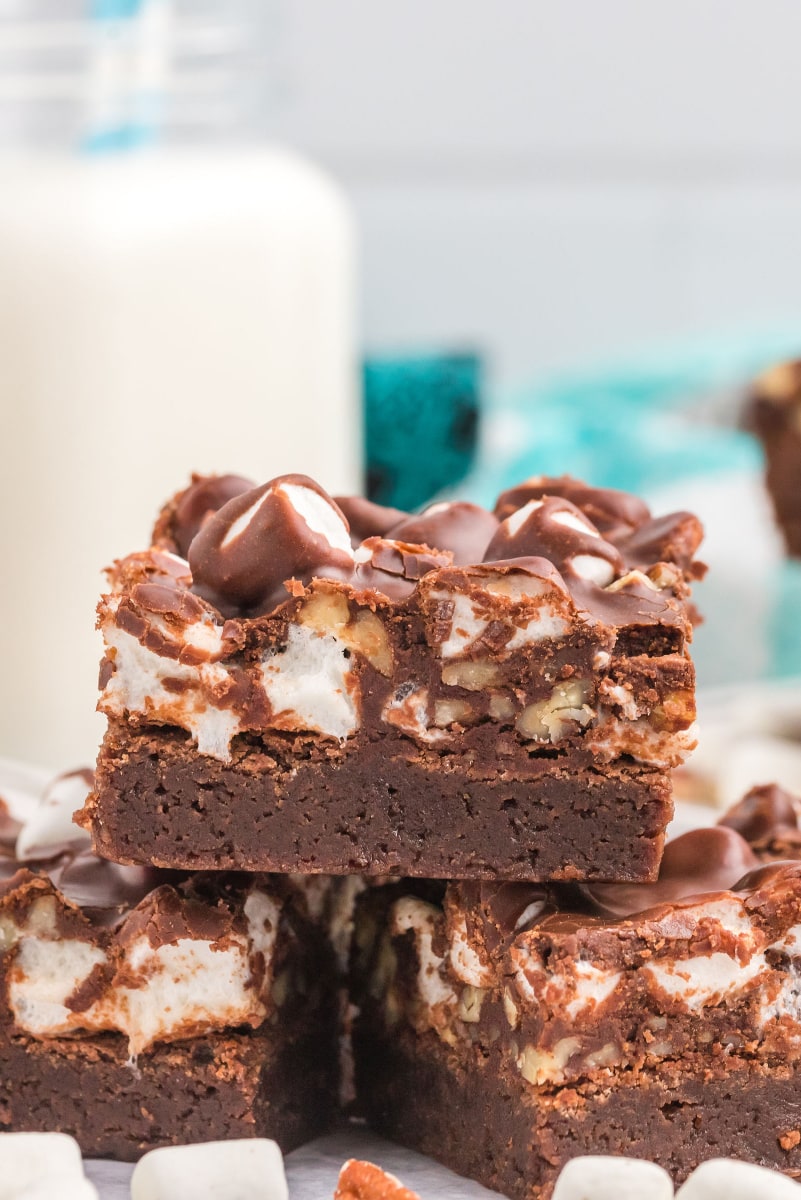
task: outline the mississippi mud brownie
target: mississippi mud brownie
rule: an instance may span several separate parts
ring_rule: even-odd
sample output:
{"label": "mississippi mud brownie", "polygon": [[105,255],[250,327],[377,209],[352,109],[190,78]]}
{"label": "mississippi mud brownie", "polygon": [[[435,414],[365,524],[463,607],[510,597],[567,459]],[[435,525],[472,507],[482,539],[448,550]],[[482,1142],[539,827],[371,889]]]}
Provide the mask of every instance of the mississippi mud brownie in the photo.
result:
{"label": "mississippi mud brownie", "polygon": [[653,879],[672,807],[669,773],[693,745],[694,671],[686,648],[692,632],[687,587],[702,570],[694,559],[702,528],[688,513],[653,519],[641,500],[565,478],[532,480],[500,496],[494,513],[467,503],[437,504],[415,517],[347,496],[335,501],[306,476],[284,476],[256,489],[229,476],[197,479],[160,514],[152,548],[115,563],[98,615],[105,642],[100,708],[109,717],[93,796],[83,817],[99,853],[120,862],[176,867],[513,879]]}
{"label": "mississippi mud brownie", "polygon": [[0,1130],[57,1130],[74,1135],[86,1156],[132,1160],[153,1147],[192,1141],[269,1135],[287,1150],[324,1130],[336,1105],[336,1014],[334,974],[323,931],[309,915],[310,904],[299,883],[260,876],[196,876],[110,864],[95,857],[69,817],[89,789],[85,775],[61,777],[39,805],[33,798],[3,807],[0,825]]}
{"label": "mississippi mud brownie", "polygon": [[799,852],[796,805],[775,788],[754,793],[718,827],[690,832],[667,845],[658,883],[551,885],[465,881],[445,885],[412,880],[366,889],[358,904],[354,941],[354,1000],[361,1010],[354,1031],[356,1082],[365,1114],[376,1129],[517,1200],[547,1198],[564,1161],[583,1154],[620,1154],[652,1159],[680,1181],[706,1158],[728,1155],[801,1174],[801,860],[767,861],[774,849]]}
{"label": "mississippi mud brownie", "polygon": [[801,558],[801,360],[780,364],[763,373],[755,382],[746,414],[746,422],[762,442],[766,457],[766,482],[776,517],[790,555]]}

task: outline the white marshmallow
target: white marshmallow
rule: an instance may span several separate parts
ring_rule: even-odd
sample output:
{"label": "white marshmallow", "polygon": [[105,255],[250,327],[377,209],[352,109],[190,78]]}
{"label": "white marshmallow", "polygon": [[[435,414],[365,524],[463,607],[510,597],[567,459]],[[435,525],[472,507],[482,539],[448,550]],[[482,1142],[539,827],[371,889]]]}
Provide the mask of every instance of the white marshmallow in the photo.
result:
{"label": "white marshmallow", "polygon": [[288,1200],[288,1191],[281,1152],[276,1143],[270,1140],[257,1138],[157,1149],[146,1154],[135,1167],[131,1181],[131,1200]]}
{"label": "white marshmallow", "polygon": [[780,1173],[734,1159],[711,1159],[697,1168],[676,1194],[676,1200],[801,1200],[801,1186]]}
{"label": "white marshmallow", "polygon": [[331,502],[310,488],[300,485],[282,484],[278,490],[282,491],[294,509],[301,517],[312,532],[322,535],[332,547],[349,556],[353,556],[348,528],[344,523]]}
{"label": "white marshmallow", "polygon": [[563,1169],[557,1181],[551,1200],[641,1200],[644,1196],[651,1200],[673,1200],[674,1194],[673,1184],[666,1171],[652,1163],[637,1159],[606,1156],[582,1156],[571,1160]]}
{"label": "white marshmallow", "polygon": [[[32,1200],[46,1197],[51,1200],[56,1196],[74,1199],[69,1185],[78,1185],[84,1181],[82,1158],[77,1142],[66,1134],[57,1133],[20,1132],[0,1134],[0,1200],[18,1200],[30,1196]],[[94,1200],[93,1191],[86,1194],[86,1200]],[[74,1200],[82,1200],[79,1191]]]}
{"label": "white marshmallow", "polygon": [[304,626],[289,624],[286,649],[280,652],[269,651],[264,657],[262,665],[262,684],[279,728],[315,730],[343,741],[358,729],[359,721],[356,705],[349,684],[352,680],[347,646],[333,635],[324,635]]}

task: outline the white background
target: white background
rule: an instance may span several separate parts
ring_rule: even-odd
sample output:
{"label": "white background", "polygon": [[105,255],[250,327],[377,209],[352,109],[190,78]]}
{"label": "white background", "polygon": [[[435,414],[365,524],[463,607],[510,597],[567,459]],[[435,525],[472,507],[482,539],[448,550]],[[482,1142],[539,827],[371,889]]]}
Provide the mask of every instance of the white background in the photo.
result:
{"label": "white background", "polygon": [[693,336],[754,334],[801,320],[801,4],[792,0],[562,0],[286,0],[279,12],[279,99],[268,122],[281,138],[312,153],[341,179],[355,204],[363,239],[363,327],[368,347],[379,349],[474,341],[493,351],[499,379],[515,382],[562,365],[593,365],[629,351]]}

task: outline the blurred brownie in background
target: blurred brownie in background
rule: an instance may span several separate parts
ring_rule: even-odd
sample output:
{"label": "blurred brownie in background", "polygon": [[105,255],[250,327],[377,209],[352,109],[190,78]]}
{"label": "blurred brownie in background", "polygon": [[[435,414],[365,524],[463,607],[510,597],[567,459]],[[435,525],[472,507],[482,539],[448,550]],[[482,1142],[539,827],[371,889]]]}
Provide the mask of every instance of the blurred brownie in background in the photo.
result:
{"label": "blurred brownie in background", "polygon": [[766,481],[778,522],[790,556],[801,558],[801,359],[774,366],[758,377],[754,384],[746,413],[746,424],[761,440],[766,456]]}

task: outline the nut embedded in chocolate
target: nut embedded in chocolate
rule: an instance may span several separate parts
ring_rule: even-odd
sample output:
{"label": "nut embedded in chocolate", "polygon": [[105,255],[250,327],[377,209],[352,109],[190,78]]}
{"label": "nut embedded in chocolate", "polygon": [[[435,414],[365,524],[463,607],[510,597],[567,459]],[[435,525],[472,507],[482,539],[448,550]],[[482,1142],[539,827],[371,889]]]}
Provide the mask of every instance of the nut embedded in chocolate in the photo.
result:
{"label": "nut embedded in chocolate", "polygon": [[499,523],[497,517],[478,505],[465,502],[436,503],[416,516],[407,516],[390,530],[387,537],[405,542],[425,545],[433,549],[451,551],[455,565],[472,565],[483,561],[487,547],[498,528]]}
{"label": "nut embedded in chocolate", "polygon": [[315,575],[349,575],[354,566],[347,521],[332,499],[307,475],[286,475],[234,498],[208,520],[193,541],[188,552],[194,591],[219,609],[224,616],[257,615],[270,611],[286,597],[285,580],[294,579],[306,585]]}
{"label": "nut embedded in chocolate", "polygon": [[562,572],[569,571],[583,580],[605,587],[626,570],[618,549],[603,539],[598,531],[571,501],[558,497],[548,497],[542,500],[532,499],[502,522],[485,553],[485,561],[525,557],[541,557],[549,560]]}

